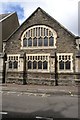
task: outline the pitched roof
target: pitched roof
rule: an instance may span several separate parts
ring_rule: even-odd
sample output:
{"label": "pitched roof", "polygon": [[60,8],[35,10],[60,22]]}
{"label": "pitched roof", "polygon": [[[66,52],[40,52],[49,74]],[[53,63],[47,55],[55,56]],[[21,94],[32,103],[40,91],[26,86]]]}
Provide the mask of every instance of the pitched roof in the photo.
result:
{"label": "pitched roof", "polygon": [[17,30],[15,31],[14,32],[8,39],[14,34],[15,34],[16,31],[21,28],[25,22],[26,23],[32,16],[35,16],[33,15],[39,11],[39,10],[44,14],[50,18],[50,19],[54,21],[61,27],[66,31],[72,36],[75,38],[76,38],[76,36],[68,30],[61,24],[56,20],[43,10],[42,8],[38,7],[26,20],[20,25],[21,26],[17,28],[19,29],[15,29]]}
{"label": "pitched roof", "polygon": [[13,14],[15,13],[7,13],[5,14],[0,14],[0,22],[1,22]]}
{"label": "pitched roof", "polygon": [[[19,27],[19,21],[18,21],[18,18],[16,12],[13,13],[7,13],[7,14],[0,14],[0,24],[3,27],[1,29],[2,29],[2,36],[0,35],[0,39],[2,39],[2,41],[6,41],[8,37]],[[15,22],[15,25],[14,22]],[[1,24],[2,24],[2,25]]]}
{"label": "pitched roof", "polygon": [[10,14],[0,14],[0,20],[1,20],[9,15]]}

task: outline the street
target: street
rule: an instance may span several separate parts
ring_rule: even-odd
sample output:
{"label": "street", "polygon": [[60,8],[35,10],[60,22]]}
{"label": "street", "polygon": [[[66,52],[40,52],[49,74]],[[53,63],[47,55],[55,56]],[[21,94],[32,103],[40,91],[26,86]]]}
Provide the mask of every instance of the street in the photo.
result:
{"label": "street", "polygon": [[40,117],[57,118],[78,118],[78,97],[77,95],[73,96],[69,95],[57,95],[43,94],[35,93],[19,92],[13,92],[3,91],[2,96],[2,102],[3,100],[2,104],[3,118],[7,118],[5,117],[12,118],[33,118]]}

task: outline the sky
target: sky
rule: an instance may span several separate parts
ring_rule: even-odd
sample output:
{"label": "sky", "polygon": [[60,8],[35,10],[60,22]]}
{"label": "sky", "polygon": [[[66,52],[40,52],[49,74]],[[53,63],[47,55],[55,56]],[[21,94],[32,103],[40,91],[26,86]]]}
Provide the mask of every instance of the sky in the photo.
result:
{"label": "sky", "polygon": [[17,12],[18,17],[19,19],[19,23],[22,24],[35,10],[39,7],[40,7],[51,16],[55,19],[66,28],[74,34],[76,35],[80,34],[78,32],[78,4],[79,0],[0,0],[0,14],[5,13]]}

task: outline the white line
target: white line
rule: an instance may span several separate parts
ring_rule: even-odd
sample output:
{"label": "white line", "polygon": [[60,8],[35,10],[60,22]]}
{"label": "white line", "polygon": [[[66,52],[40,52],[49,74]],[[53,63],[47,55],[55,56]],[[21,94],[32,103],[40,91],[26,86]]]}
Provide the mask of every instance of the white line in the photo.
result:
{"label": "white line", "polygon": [[9,114],[6,112],[0,112],[0,114]]}

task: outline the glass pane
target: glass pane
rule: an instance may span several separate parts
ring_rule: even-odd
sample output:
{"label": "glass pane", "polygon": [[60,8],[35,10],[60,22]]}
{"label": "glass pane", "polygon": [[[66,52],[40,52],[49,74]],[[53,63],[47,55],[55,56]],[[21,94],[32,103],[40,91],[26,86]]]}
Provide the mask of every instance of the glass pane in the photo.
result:
{"label": "glass pane", "polygon": [[34,38],[33,41],[33,46],[37,46],[37,38]]}
{"label": "glass pane", "polygon": [[47,69],[48,64],[47,61],[44,61],[43,64],[43,69]]}
{"label": "glass pane", "polygon": [[30,30],[27,32],[27,36],[30,37]]}
{"label": "glass pane", "polygon": [[10,57],[9,55],[9,59],[10,61]]}
{"label": "glass pane", "polygon": [[65,69],[70,70],[71,62],[70,61],[66,61],[65,64]]}
{"label": "glass pane", "polygon": [[11,60],[13,60],[13,56],[11,56]]}
{"label": "glass pane", "polygon": [[46,29],[44,27],[44,36],[46,36],[45,31],[46,33]]}
{"label": "glass pane", "polygon": [[65,60],[67,60],[67,54],[65,57]]}
{"label": "glass pane", "polygon": [[46,29],[46,36],[48,36],[48,29]]}
{"label": "glass pane", "polygon": [[43,28],[41,28],[41,36],[43,36]]}
{"label": "glass pane", "polygon": [[42,46],[42,38],[39,38],[38,41],[38,46]]}
{"label": "glass pane", "polygon": [[48,46],[48,37],[45,37],[44,40],[44,46]]}
{"label": "glass pane", "polygon": [[42,69],[42,62],[40,60],[38,63],[38,69]]}
{"label": "glass pane", "polygon": [[33,30],[33,37],[35,37],[35,27]]}
{"label": "glass pane", "polygon": [[35,60],[33,63],[33,69],[37,69],[37,62]]}
{"label": "glass pane", "polygon": [[54,39],[55,38],[51,37],[49,39],[49,46],[54,46]]}
{"label": "glass pane", "polygon": [[18,60],[18,56],[16,56],[16,60]]}
{"label": "glass pane", "polygon": [[28,46],[32,46],[32,39],[30,37],[28,40]]}
{"label": "glass pane", "polygon": [[27,47],[27,39],[25,37],[23,40],[23,47]]}
{"label": "glass pane", "polygon": [[64,61],[60,61],[59,64],[59,69],[63,70],[64,68]]}
{"label": "glass pane", "polygon": [[9,69],[12,69],[12,61],[9,61]]}
{"label": "glass pane", "polygon": [[13,68],[16,69],[18,68],[18,63],[19,62],[15,61],[13,63]]}
{"label": "glass pane", "polygon": [[40,26],[38,29],[38,38],[40,35]]}
{"label": "glass pane", "polygon": [[32,67],[32,62],[30,61],[28,61],[28,69],[31,69]]}
{"label": "glass pane", "polygon": [[69,55],[68,57],[70,61],[71,57],[71,56]]}

